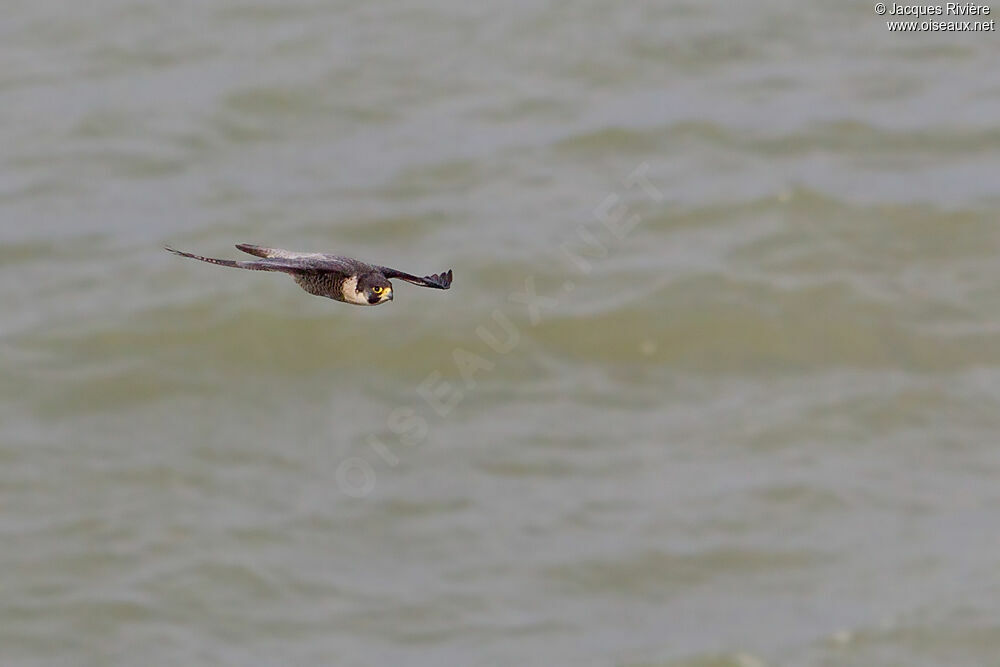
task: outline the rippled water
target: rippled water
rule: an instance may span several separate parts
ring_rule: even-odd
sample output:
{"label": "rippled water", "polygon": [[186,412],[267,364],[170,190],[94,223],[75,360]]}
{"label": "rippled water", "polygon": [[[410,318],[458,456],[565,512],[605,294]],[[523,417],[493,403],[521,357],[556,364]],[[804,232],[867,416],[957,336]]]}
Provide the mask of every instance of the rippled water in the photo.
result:
{"label": "rippled water", "polygon": [[[1000,664],[1000,261],[1000,76],[993,34],[889,34],[869,4],[767,1],[736,8],[693,3],[512,3],[164,2],[104,1],[9,3],[0,27],[0,362],[0,662],[5,665],[157,664],[296,665],[975,665]],[[449,293],[398,284],[393,304],[364,310],[308,296],[282,275],[238,272],[168,256],[162,244],[234,259],[233,242],[336,251],[421,273],[455,269]]]}

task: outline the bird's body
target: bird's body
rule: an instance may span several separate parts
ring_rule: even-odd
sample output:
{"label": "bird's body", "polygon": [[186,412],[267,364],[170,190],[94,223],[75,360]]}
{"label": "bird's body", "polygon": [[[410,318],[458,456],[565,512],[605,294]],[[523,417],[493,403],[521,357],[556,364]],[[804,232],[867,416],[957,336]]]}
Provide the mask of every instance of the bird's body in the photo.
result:
{"label": "bird's body", "polygon": [[346,285],[350,279],[336,273],[318,273],[314,274],[302,274],[292,275],[295,281],[304,291],[317,296],[322,296],[345,302],[353,302],[350,295],[352,291],[356,293],[356,285]]}
{"label": "bird's body", "polygon": [[449,289],[452,281],[452,271],[420,277],[385,267],[370,264],[351,258],[321,253],[302,253],[275,248],[268,248],[247,244],[237,244],[236,248],[262,259],[254,261],[239,261],[211,258],[184,252],[167,247],[168,251],[186,257],[224,266],[254,270],[275,271],[289,273],[298,285],[308,293],[356,305],[376,305],[392,300],[392,286],[388,279],[396,278],[421,286],[438,289]]}

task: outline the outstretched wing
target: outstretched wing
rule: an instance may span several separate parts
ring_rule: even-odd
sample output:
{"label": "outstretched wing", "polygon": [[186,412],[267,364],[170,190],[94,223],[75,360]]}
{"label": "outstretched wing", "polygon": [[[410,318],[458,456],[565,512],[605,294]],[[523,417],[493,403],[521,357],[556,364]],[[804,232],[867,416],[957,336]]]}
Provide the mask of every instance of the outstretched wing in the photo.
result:
{"label": "outstretched wing", "polygon": [[258,257],[265,258],[300,259],[326,257],[337,258],[336,256],[319,253],[307,253],[291,251],[285,249],[265,247],[252,244],[240,243],[234,245],[239,250]]}
{"label": "outstretched wing", "polygon": [[166,246],[165,249],[177,255],[223,266],[252,270],[275,271],[293,274],[322,273],[331,272],[350,276],[354,271],[354,267],[347,261],[342,258],[326,257],[322,256],[289,258],[265,258],[255,261],[241,261],[227,260],[207,257],[185,252]]}
{"label": "outstretched wing", "polygon": [[397,278],[416,285],[436,289],[449,289],[452,282],[452,270],[428,276],[420,277],[400,271],[386,267],[377,267],[388,279]]}

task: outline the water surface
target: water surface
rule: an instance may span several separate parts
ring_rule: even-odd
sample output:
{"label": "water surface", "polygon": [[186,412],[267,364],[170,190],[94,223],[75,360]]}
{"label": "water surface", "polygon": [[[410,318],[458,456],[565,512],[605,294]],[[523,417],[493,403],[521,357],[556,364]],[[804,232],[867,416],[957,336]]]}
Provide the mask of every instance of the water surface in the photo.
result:
{"label": "water surface", "polygon": [[[149,4],[106,0],[11,4],[0,27],[0,366],[0,661],[5,665],[390,665],[1000,665],[1000,486],[1000,279],[997,175],[1000,171],[1000,48],[992,34],[889,34],[869,4],[764,2],[738,9],[701,3],[517,2],[491,8],[465,3],[234,2]],[[419,273],[455,269],[454,289],[441,293],[399,284],[392,305],[363,310],[308,296],[284,276],[232,271],[168,256],[162,245],[236,258],[235,241],[345,253]],[[601,218],[628,220],[616,236]]]}

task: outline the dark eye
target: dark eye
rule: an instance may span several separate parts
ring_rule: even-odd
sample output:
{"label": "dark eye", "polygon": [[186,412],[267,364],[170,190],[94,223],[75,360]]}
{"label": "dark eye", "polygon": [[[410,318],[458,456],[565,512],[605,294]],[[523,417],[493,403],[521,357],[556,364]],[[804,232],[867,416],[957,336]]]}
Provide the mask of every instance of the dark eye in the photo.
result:
{"label": "dark eye", "polygon": [[379,294],[382,293],[383,289],[381,286],[376,286],[372,288],[372,290],[375,294]]}

